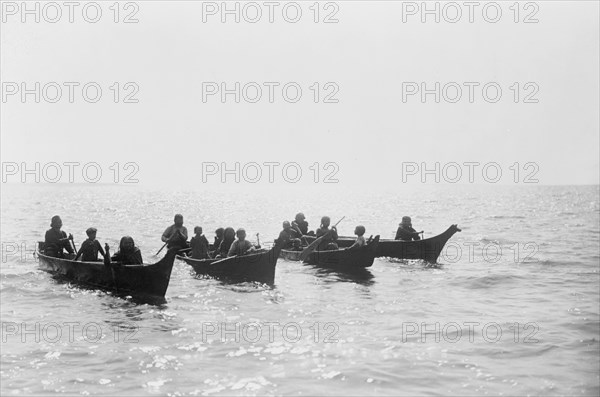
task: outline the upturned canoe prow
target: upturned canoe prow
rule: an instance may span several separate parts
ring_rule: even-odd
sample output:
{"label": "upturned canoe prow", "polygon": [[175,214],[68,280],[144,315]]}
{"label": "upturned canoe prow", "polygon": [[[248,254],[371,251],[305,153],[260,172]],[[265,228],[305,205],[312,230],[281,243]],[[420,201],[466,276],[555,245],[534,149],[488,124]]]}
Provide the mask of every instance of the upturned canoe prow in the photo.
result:
{"label": "upturned canoe prow", "polygon": [[47,256],[38,250],[37,252],[40,268],[57,276],[63,277],[77,284],[98,289],[111,291],[123,296],[129,295],[136,298],[147,299],[164,298],[169,284],[174,261],[177,251],[173,249],[168,251],[162,259],[153,264],[129,265],[123,265],[119,263],[113,263],[106,265],[102,261],[94,262],[85,262]]}
{"label": "upturned canoe prow", "polygon": [[382,257],[388,257],[400,259],[406,259],[423,260],[432,263],[436,263],[439,256],[448,240],[456,233],[461,231],[455,223],[444,232],[436,236],[425,239],[413,241],[387,240],[382,240],[379,245],[377,256]]}
{"label": "upturned canoe prow", "polygon": [[[380,240],[376,248],[374,249],[375,257],[387,257],[401,259],[406,259],[423,260],[428,262],[435,263],[448,240],[457,232],[461,231],[455,223],[444,232],[436,236],[425,239],[413,241],[407,241],[386,239]],[[339,237],[337,241],[340,248],[349,247],[354,243],[355,239],[351,237]],[[288,260],[296,260],[294,251],[282,251]],[[313,236],[305,238],[310,242],[315,241]]]}

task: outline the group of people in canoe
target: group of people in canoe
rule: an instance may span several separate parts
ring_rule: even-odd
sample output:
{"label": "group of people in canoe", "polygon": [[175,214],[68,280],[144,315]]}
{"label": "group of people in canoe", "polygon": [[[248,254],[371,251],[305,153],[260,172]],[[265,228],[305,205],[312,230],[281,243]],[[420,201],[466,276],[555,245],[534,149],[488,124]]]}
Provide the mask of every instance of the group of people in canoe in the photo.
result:
{"label": "group of people in canoe", "polygon": [[[194,259],[222,258],[245,255],[260,249],[260,242],[256,246],[246,239],[246,232],[242,227],[236,231],[231,227],[221,228],[216,229],[214,241],[211,247],[200,226],[194,227],[194,236],[188,241],[188,230],[183,224],[183,217],[180,213],[174,216],[174,223],[165,230],[161,238],[168,249],[176,249],[186,253]],[[51,218],[51,228],[45,233],[44,254],[49,256],[63,258],[65,254],[75,255],[75,259],[87,262],[98,261],[98,254],[102,255],[105,263],[117,262],[125,264],[142,264],[142,254],[131,236],[123,236],[120,241],[118,251],[111,257],[109,244],[105,244],[104,249],[96,237],[97,229],[92,227],[86,230],[87,238],[82,244],[79,251],[75,254],[75,247],[72,234],[67,235],[62,229],[62,220],[58,215]],[[337,250],[338,233],[336,227],[331,225],[331,219],[327,216],[323,216],[319,227],[314,231],[309,231],[309,225],[303,213],[298,213],[293,222],[283,221],[283,228],[277,239],[284,249],[300,251],[308,245],[307,237],[321,238],[315,250]],[[412,226],[410,217],[404,216],[397,230],[395,239],[406,241],[419,240],[422,232],[417,232]],[[366,228],[359,224],[355,229],[354,233],[357,237],[354,243],[350,248],[359,248],[367,244],[365,237]]]}
{"label": "group of people in canoe", "polygon": [[62,226],[62,219],[57,215],[51,218],[51,228],[45,233],[44,250],[44,254],[49,256],[61,258],[65,257],[65,252],[75,256],[74,260],[81,260],[87,262],[98,261],[99,252],[104,258],[105,263],[110,261],[132,264],[142,264],[142,256],[132,237],[128,236],[123,236],[120,241],[119,249],[114,255],[110,256],[110,247],[106,243],[104,249],[96,238],[97,228],[91,227],[85,231],[88,237],[81,245],[79,252],[75,255],[74,250],[73,236],[61,230]]}
{"label": "group of people in canoe", "polygon": [[218,228],[215,232],[215,237],[212,251],[207,239],[203,234],[203,228],[199,226],[194,227],[194,235],[188,243],[188,233],[187,229],[183,224],[183,216],[177,213],[174,218],[174,224],[168,227],[163,233],[161,239],[166,245],[168,249],[173,249],[189,251],[190,256],[196,259],[222,258],[239,255],[243,255],[254,251],[261,247],[254,245],[246,239],[246,232],[242,227],[236,231],[231,227],[223,228]]}

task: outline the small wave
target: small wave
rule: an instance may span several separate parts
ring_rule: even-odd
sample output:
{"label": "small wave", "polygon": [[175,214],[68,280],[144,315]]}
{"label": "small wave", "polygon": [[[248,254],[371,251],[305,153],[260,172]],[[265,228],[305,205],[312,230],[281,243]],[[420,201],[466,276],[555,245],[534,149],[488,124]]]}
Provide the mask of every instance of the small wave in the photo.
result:
{"label": "small wave", "polygon": [[512,286],[518,285],[518,282],[525,281],[525,278],[520,276],[503,274],[493,274],[480,277],[469,277],[465,278],[460,281],[455,281],[450,284],[465,286],[472,289],[484,289],[496,287],[500,285],[509,284]]}
{"label": "small wave", "polygon": [[222,285],[225,289],[235,292],[244,293],[251,293],[260,292],[273,288],[266,284],[255,282],[247,282],[235,284],[228,284],[224,282]]}
{"label": "small wave", "polygon": [[35,271],[25,271],[27,272],[19,273],[0,273],[0,280],[9,280],[22,279],[29,276],[33,276],[39,273]]}
{"label": "small wave", "polygon": [[493,238],[483,237],[478,241],[484,244],[489,244],[508,245],[515,244],[515,241],[507,240],[509,239],[499,238]]}
{"label": "small wave", "polygon": [[525,216],[521,216],[513,215],[515,216],[505,215],[493,215],[489,216],[485,219],[526,219],[526,217]]}
{"label": "small wave", "polygon": [[483,355],[489,357],[500,356],[504,359],[515,359],[529,357],[539,357],[543,354],[553,352],[556,350],[560,350],[560,346],[548,343],[542,345],[535,343],[530,343],[525,345],[527,348],[512,350],[504,350],[506,349],[499,350],[492,347],[483,347],[475,350],[476,355]]}
{"label": "small wave", "polygon": [[570,268],[578,266],[583,267],[587,267],[591,263],[586,262],[571,260],[549,260],[551,259],[542,260],[531,258],[532,259],[524,262],[530,264],[536,263],[545,266],[553,267],[554,266],[566,267]]}

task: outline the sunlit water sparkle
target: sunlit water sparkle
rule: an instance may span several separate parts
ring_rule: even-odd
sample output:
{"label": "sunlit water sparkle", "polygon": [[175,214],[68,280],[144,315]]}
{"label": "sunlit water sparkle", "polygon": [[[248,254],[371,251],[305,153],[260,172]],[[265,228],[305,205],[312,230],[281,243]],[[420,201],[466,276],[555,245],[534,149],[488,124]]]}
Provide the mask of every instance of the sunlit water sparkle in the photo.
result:
{"label": "sunlit water sparkle", "polygon": [[[2,395],[232,395],[393,395],[599,395],[599,187],[479,186],[438,186],[391,192],[343,192],[332,188],[320,193],[281,189],[267,194],[253,189],[244,194],[226,195],[203,191],[178,192],[119,186],[9,186],[2,191],[2,245],[25,242],[26,254],[3,256],[0,277],[2,333],[0,370]],[[251,237],[260,231],[262,243],[274,240],[282,221],[289,218],[303,210],[313,228],[322,214],[346,218],[340,225],[340,234],[351,235],[355,224],[365,224],[368,234],[391,238],[401,215],[412,215],[415,226],[431,237],[457,222],[463,231],[449,241],[463,250],[458,261],[449,247],[435,267],[420,262],[379,259],[363,274],[340,274],[282,260],[278,261],[274,288],[251,284],[229,285],[195,276],[188,265],[176,260],[164,306],[143,304],[58,281],[39,269],[30,253],[54,214],[61,214],[65,229],[81,244],[88,226],[98,227],[98,239],[115,247],[121,235],[132,234],[148,262],[155,262],[161,234],[176,212],[183,212],[188,229],[201,224],[210,240],[217,226],[245,227]],[[260,324],[263,335],[257,342],[250,327],[224,335],[209,332],[223,324]],[[9,324],[23,324],[33,330],[36,323],[47,328],[38,342],[35,333],[9,332]],[[493,249],[486,260],[480,249],[487,244],[501,247],[503,253],[496,261]],[[494,343],[495,327],[483,333],[485,324],[498,324],[503,334]],[[63,334],[54,341],[50,322],[60,325]],[[532,242],[538,251],[530,258],[524,244]],[[426,324],[429,334],[409,332]],[[271,339],[266,323],[278,323]],[[285,324],[293,324],[285,338],[282,333]],[[69,336],[67,322],[77,322]],[[84,324],[92,324],[85,336],[81,332]],[[477,324],[470,335],[465,324]],[[467,244],[477,244],[472,256]]]}

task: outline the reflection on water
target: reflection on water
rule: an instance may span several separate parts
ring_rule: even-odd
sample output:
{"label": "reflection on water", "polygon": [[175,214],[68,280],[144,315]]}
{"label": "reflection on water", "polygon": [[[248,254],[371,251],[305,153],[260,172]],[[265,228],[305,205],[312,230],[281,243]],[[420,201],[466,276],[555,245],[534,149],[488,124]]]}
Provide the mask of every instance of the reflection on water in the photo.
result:
{"label": "reflection on water", "polygon": [[111,290],[100,289],[86,284],[82,284],[75,282],[70,278],[63,275],[54,273],[55,274],[50,274],[50,278],[54,280],[58,284],[64,284],[69,288],[75,290],[83,290],[91,292],[102,292],[109,296],[117,297],[138,304],[147,304],[157,306],[164,305],[167,301],[165,297],[129,295],[129,293],[119,292]]}
{"label": "reflection on water", "polygon": [[445,264],[439,261],[435,263],[430,262],[423,260],[413,260],[405,259],[389,258],[385,258],[386,261],[397,266],[400,269],[444,269]]}
{"label": "reflection on water", "polygon": [[[214,227],[230,224],[245,227],[249,235],[277,236],[282,221],[302,209],[313,226],[323,214],[348,213],[348,218],[339,226],[340,234],[350,234],[357,223],[387,238],[393,237],[399,216],[413,214],[413,223],[434,234],[457,222],[464,231],[451,240],[458,245],[498,243],[505,254],[493,263],[480,256],[469,257],[465,248],[461,259],[451,262],[440,256],[440,264],[432,267],[424,262],[377,259],[371,268],[350,272],[278,260],[274,287],[251,283],[232,284],[195,274],[189,266],[176,260],[165,302],[147,302],[53,280],[30,256],[10,258],[0,267],[0,288],[3,341],[0,353],[0,394],[43,395],[313,395],[426,395],[441,394],[464,395],[597,395],[600,391],[598,258],[599,200],[597,187],[512,189],[507,187],[457,189],[372,195],[359,193],[309,196],[296,192],[289,198],[284,190],[273,196],[245,197],[243,209],[234,199],[207,192],[140,192],[136,189],[94,188],[93,201],[85,190],[49,188],[2,194],[2,241],[9,241],[16,236],[34,247],[52,214],[61,213],[66,231],[77,235],[79,242],[90,223],[99,229],[99,241],[118,242],[118,236],[132,234],[147,259],[161,247],[160,236],[176,211],[184,214],[188,228],[202,224],[210,241]],[[515,260],[514,243],[535,242],[539,248],[535,256]],[[57,341],[40,331],[57,328],[63,331]],[[500,339],[491,343],[495,323],[502,332]],[[550,225],[555,225],[560,213],[560,239]],[[471,340],[465,324],[476,324]],[[536,329],[535,344],[524,340]],[[100,211],[99,217],[88,206],[89,201]],[[31,332],[22,333],[21,323]],[[402,203],[401,215],[396,203]]]}
{"label": "reflection on water", "polygon": [[[315,267],[316,275],[323,278],[323,283],[349,282],[367,286],[372,286],[375,282],[373,274],[367,268],[353,268],[342,270],[338,268],[334,269]],[[306,266],[312,266],[311,264]]]}

